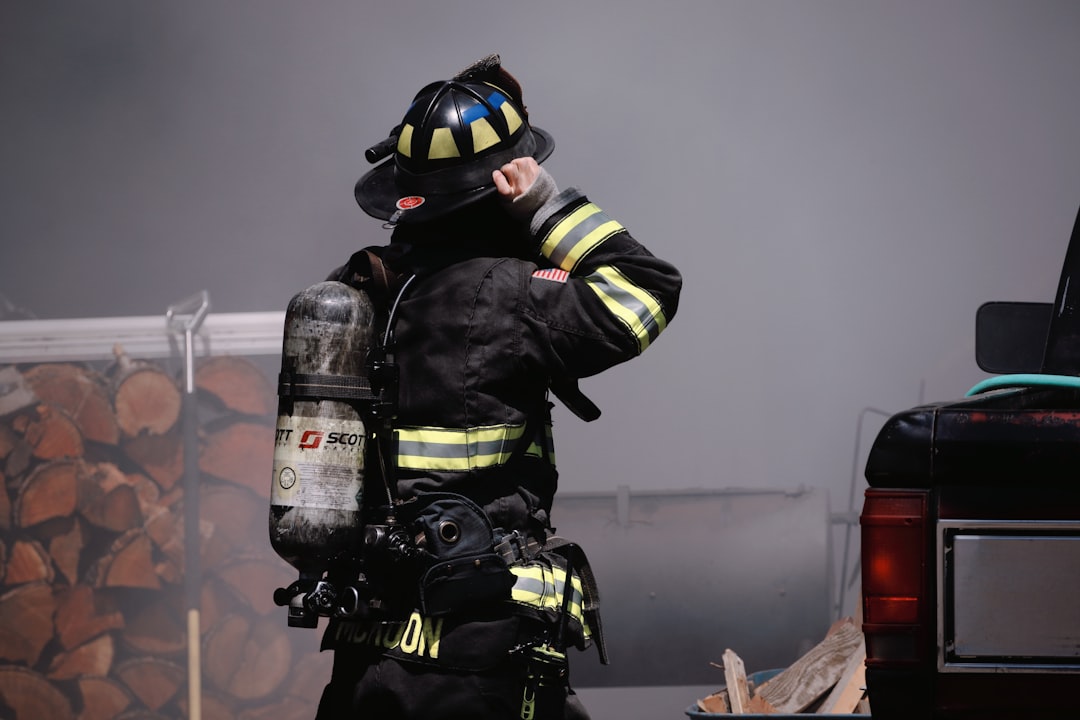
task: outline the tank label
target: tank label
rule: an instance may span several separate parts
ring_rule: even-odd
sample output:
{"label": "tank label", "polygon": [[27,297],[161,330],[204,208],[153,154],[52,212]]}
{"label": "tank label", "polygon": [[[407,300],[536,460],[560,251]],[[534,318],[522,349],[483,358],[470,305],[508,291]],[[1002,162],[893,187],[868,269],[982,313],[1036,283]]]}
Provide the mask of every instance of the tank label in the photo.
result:
{"label": "tank label", "polygon": [[364,424],[358,420],[278,416],[271,490],[271,503],[276,505],[358,511],[360,506],[363,482],[364,454],[367,439]]}

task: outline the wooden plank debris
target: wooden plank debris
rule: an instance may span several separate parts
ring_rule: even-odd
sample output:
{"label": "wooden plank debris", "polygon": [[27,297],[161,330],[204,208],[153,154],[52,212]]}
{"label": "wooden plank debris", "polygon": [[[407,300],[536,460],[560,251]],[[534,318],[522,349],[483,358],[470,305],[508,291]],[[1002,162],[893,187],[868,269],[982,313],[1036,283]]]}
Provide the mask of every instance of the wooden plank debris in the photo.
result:
{"label": "wooden plank debris", "polygon": [[845,618],[832,626],[822,641],[788,667],[757,687],[748,681],[743,661],[732,649],[725,649],[722,665],[727,686],[697,701],[697,708],[709,714],[755,715],[841,715],[850,714],[869,715],[869,704],[865,694],[865,644],[861,628],[852,618]]}
{"label": "wooden plank debris", "polygon": [[727,699],[727,690],[721,690],[697,701],[697,707],[703,712],[714,714],[725,714],[731,712]]}
{"label": "wooden plank debris", "polygon": [[771,714],[777,714],[777,711],[769,702],[759,695],[755,695],[751,699],[748,706],[749,713],[766,715]]}
{"label": "wooden plank debris", "polygon": [[865,642],[860,642],[856,650],[850,657],[843,673],[819,709],[818,713],[843,714],[854,713],[865,694]]}
{"label": "wooden plank debris", "polygon": [[820,643],[759,689],[758,693],[767,700],[781,713],[793,714],[802,712],[829,690],[839,679],[844,671],[848,658],[862,642],[862,633],[851,623],[845,623],[826,636]]}
{"label": "wooden plank debris", "polygon": [[744,664],[741,658],[731,649],[726,649],[723,655],[724,674],[727,685],[728,697],[732,714],[744,714],[749,711],[750,697]]}

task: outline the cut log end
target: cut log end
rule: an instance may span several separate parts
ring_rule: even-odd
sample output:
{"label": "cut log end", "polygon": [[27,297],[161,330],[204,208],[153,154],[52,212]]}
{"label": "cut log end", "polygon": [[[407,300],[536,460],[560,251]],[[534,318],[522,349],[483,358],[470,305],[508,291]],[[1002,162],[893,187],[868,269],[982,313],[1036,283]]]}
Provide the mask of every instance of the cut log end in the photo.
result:
{"label": "cut log end", "polygon": [[181,413],[182,395],[176,382],[157,366],[149,363],[140,363],[119,374],[115,382],[113,400],[118,424],[125,437],[137,437],[144,434],[157,435],[164,434],[177,424]]}

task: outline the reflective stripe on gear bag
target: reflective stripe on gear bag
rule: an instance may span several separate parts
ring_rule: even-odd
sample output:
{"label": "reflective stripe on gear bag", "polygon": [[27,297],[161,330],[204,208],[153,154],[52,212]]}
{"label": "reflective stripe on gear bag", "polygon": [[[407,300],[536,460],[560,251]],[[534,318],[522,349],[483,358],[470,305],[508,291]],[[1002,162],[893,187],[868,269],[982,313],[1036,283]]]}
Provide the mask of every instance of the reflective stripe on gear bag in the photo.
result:
{"label": "reflective stripe on gear bag", "polygon": [[[538,561],[521,565],[511,565],[510,570],[516,579],[511,591],[511,601],[527,606],[543,610],[559,611],[562,606],[566,575],[565,569]],[[571,582],[572,594],[569,608],[571,617],[579,623],[582,628],[584,638],[588,639],[592,635],[583,611],[583,592],[580,578],[576,574]]]}
{"label": "reflective stripe on gear bag", "polygon": [[546,458],[551,465],[555,467],[555,461],[553,437],[552,427],[550,423],[546,423],[542,436],[534,439],[527,448],[524,454],[531,457]]}

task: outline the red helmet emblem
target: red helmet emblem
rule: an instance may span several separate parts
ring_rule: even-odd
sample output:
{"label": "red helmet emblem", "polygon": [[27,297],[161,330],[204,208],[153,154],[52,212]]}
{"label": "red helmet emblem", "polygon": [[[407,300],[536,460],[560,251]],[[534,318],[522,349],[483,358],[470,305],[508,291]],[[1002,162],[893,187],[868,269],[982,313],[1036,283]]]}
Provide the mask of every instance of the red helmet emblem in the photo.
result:
{"label": "red helmet emblem", "polygon": [[421,206],[426,200],[420,196],[407,196],[399,199],[395,204],[398,210],[409,210]]}

